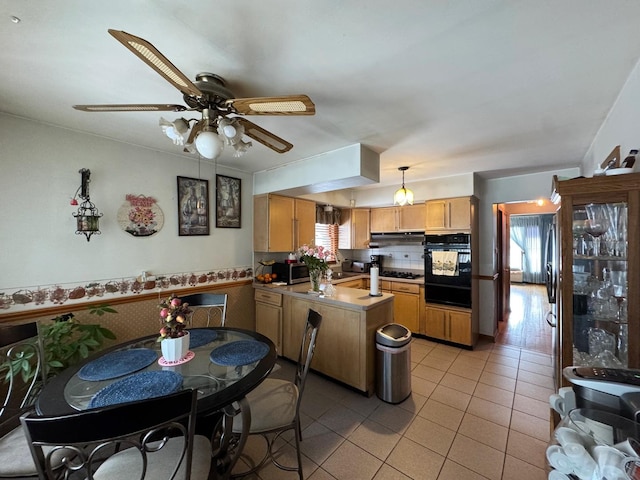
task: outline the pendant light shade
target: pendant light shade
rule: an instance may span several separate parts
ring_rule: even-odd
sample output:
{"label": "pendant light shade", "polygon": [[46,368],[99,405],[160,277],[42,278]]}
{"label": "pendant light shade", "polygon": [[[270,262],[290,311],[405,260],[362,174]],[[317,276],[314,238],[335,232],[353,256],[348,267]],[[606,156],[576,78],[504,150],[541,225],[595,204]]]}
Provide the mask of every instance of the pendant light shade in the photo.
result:
{"label": "pendant light shade", "polygon": [[195,140],[196,150],[204,157],[210,159],[214,159],[218,157],[222,151],[224,145],[222,140],[216,132],[212,131],[202,131],[197,136]]}
{"label": "pendant light shade", "polygon": [[402,172],[402,187],[395,192],[394,197],[394,204],[402,206],[409,204],[409,205],[413,205],[414,200],[414,196],[413,192],[409,189],[405,188],[404,179],[404,172],[410,168],[406,166],[397,168]]}

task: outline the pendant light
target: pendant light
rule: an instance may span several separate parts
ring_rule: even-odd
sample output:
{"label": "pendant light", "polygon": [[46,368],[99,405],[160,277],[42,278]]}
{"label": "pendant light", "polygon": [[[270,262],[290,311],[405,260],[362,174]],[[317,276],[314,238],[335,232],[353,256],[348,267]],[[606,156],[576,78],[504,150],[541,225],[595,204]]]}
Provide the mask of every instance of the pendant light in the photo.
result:
{"label": "pendant light", "polygon": [[404,176],[404,172],[410,168],[408,166],[398,167],[398,170],[402,171],[402,187],[395,192],[394,197],[394,204],[402,206],[407,205],[405,204],[413,205],[414,200],[414,196],[413,192],[409,189],[405,188]]}

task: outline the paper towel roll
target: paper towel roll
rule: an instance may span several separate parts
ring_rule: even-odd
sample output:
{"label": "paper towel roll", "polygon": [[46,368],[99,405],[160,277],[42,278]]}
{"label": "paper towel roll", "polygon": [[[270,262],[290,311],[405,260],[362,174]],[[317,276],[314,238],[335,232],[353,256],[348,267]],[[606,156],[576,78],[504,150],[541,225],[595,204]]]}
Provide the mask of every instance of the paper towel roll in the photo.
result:
{"label": "paper towel roll", "polygon": [[375,296],[379,295],[379,267],[375,266],[370,268],[370,295]]}

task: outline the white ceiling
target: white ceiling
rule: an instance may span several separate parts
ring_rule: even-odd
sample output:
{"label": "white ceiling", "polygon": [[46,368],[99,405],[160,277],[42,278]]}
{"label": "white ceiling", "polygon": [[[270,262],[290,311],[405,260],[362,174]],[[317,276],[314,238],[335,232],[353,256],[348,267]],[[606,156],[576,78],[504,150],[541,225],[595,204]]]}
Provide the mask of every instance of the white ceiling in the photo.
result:
{"label": "white ceiling", "polygon": [[[160,133],[158,112],[88,113],[71,109],[72,104],[135,103],[183,103],[180,93],[107,33],[108,28],[123,30],[148,40],[192,80],[198,72],[210,71],[224,77],[236,97],[271,96],[305,93],[315,102],[317,114],[312,117],[249,117],[253,122],[295,144],[293,150],[281,156],[257,143],[239,160],[225,150],[218,163],[251,173],[360,142],[381,154],[381,184],[399,183],[398,166],[408,165],[407,182],[471,172],[492,176],[578,166],[640,55],[640,2],[631,0],[505,0],[366,0],[193,0],[185,1],[153,0],[0,0],[0,111],[175,154],[178,162],[182,152]],[[170,121],[181,115],[163,111]],[[11,23],[11,15],[21,18],[21,23]],[[186,118],[200,118],[196,112]]]}

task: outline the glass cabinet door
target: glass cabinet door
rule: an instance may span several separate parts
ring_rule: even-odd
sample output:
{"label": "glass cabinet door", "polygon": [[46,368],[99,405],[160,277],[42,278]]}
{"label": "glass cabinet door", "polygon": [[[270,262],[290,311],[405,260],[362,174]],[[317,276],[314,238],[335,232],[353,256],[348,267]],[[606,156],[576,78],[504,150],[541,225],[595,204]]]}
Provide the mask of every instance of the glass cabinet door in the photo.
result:
{"label": "glass cabinet door", "polygon": [[620,203],[592,203],[573,206],[572,218],[573,248],[572,252],[573,296],[573,353],[574,365],[597,366],[616,368],[626,368],[628,364],[627,357],[628,328],[627,323],[627,241],[628,207],[626,202]]}

